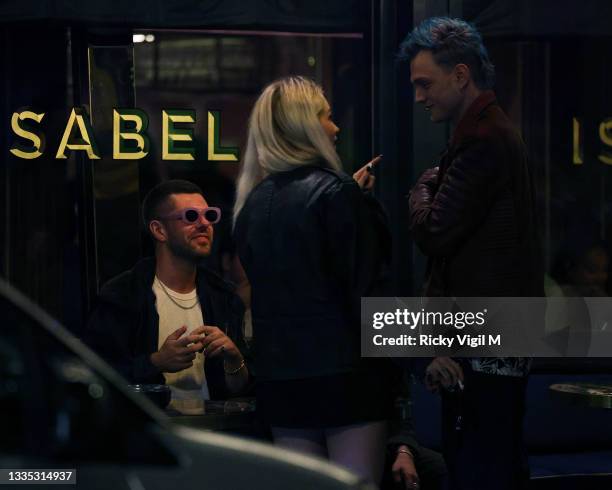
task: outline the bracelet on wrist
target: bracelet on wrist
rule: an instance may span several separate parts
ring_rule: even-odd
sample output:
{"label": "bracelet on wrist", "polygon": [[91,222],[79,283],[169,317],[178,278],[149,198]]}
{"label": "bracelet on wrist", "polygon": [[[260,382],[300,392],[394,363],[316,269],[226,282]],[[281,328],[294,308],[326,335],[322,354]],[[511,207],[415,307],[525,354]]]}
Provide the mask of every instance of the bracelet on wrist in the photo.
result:
{"label": "bracelet on wrist", "polygon": [[245,362],[244,358],[240,361],[240,365],[236,368],[232,370],[227,370],[225,360],[224,363],[224,371],[226,375],[235,375],[245,367]]}

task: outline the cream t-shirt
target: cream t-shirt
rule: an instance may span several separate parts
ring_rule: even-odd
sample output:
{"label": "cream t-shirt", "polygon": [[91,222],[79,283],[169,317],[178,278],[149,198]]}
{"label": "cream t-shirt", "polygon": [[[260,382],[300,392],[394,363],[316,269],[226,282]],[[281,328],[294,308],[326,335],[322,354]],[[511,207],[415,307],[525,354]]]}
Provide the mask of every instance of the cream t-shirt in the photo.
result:
{"label": "cream t-shirt", "polygon": [[[158,349],[162,346],[168,336],[183,325],[187,327],[187,331],[182,336],[188,335],[192,330],[203,325],[203,315],[197,294],[196,289],[186,294],[176,292],[166,286],[156,276],[152,288],[156,298],[156,307],[159,318],[159,326]],[[194,414],[203,413],[204,407],[204,401],[210,398],[204,370],[204,355],[198,351],[191,367],[176,373],[163,373],[166,383],[170,387],[172,396],[169,407],[183,414]]]}

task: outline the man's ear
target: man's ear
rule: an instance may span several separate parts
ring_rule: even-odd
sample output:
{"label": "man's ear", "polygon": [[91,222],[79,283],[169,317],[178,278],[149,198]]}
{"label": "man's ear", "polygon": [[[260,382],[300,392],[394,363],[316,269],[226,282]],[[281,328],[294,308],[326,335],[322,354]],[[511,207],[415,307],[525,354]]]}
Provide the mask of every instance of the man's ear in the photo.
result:
{"label": "man's ear", "polygon": [[455,66],[454,71],[454,77],[460,88],[463,89],[466,87],[471,79],[471,73],[469,68],[466,64],[460,63]]}
{"label": "man's ear", "polygon": [[163,224],[158,220],[153,220],[149,222],[149,230],[152,235],[156,241],[163,242],[167,241],[167,233]]}

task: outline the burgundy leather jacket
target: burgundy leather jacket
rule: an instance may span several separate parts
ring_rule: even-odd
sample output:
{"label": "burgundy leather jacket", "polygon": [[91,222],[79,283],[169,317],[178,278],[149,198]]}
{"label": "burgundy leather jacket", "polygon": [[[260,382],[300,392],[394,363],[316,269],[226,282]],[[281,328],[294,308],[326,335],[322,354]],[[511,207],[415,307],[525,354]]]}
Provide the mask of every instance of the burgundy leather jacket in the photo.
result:
{"label": "burgundy leather jacket", "polygon": [[520,135],[500,108],[492,91],[486,91],[474,101],[458,125],[447,150],[443,155],[439,167],[424,172],[410,194],[410,226],[415,242],[429,258],[424,295],[430,296],[543,296],[543,272],[534,205],[534,197],[526,149]]}

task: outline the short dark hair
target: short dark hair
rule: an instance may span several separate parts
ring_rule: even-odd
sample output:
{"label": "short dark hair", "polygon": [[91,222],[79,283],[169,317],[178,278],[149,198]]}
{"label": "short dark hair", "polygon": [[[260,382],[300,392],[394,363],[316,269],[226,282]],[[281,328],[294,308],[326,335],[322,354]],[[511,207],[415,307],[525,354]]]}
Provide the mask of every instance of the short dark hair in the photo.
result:
{"label": "short dark hair", "polygon": [[204,197],[201,188],[194,183],[184,180],[169,180],[159,184],[149,191],[145,197],[142,204],[142,218],[145,229],[148,231],[148,226],[151,221],[159,217],[160,209],[167,200],[170,195],[175,194],[199,194]]}
{"label": "short dark hair", "polygon": [[451,69],[458,64],[465,64],[470,68],[470,72],[476,85],[481,89],[489,89],[493,87],[495,82],[495,69],[489,58],[487,50],[483,43],[481,35],[474,26],[460,19],[445,17],[433,17],[423,21],[409,34],[400,46],[399,59],[411,61],[420,51],[427,50],[432,52],[435,62]]}

